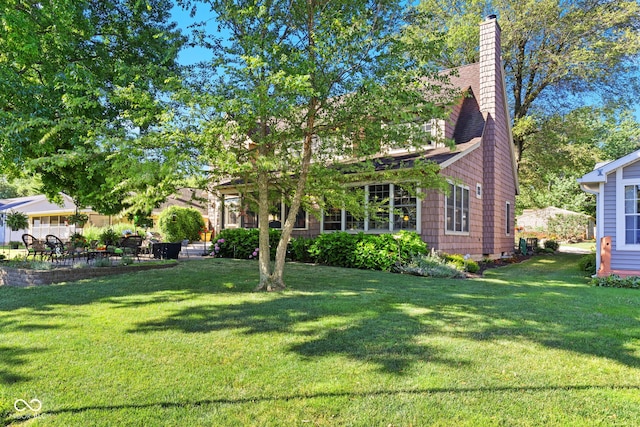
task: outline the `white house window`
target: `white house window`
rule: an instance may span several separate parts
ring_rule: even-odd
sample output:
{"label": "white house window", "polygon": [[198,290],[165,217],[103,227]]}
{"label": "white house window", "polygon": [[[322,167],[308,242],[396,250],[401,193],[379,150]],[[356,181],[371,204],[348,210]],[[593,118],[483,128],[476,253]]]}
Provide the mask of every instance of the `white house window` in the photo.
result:
{"label": "white house window", "polygon": [[450,183],[449,188],[449,193],[446,197],[445,209],[446,227],[446,232],[453,233],[469,233],[469,188],[464,186],[456,185]]}
{"label": "white house window", "polygon": [[625,244],[632,245],[640,244],[640,185],[626,185],[624,188],[625,223]]}
{"label": "white house window", "polygon": [[366,218],[358,218],[343,209],[326,209],[323,216],[323,231],[335,231],[339,230],[352,231],[386,232],[404,230],[418,231],[418,199],[405,189],[398,185],[390,184],[372,184],[364,187],[365,198],[364,203],[367,208]]}

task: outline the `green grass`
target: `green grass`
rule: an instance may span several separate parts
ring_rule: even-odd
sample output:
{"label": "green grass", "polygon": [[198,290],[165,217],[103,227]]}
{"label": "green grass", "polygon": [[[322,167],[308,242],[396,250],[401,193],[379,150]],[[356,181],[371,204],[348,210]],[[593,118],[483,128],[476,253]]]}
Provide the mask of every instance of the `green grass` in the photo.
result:
{"label": "green grass", "polygon": [[[640,291],[591,287],[575,266],[579,255],[538,256],[524,263],[487,271],[481,280],[431,279],[377,272],[291,264],[286,269],[287,292],[272,294],[251,292],[257,281],[257,264],[247,261],[212,259],[185,262],[175,268],[38,288],[0,288],[0,415],[10,424],[48,426],[214,426],[334,426],[441,425],[445,426],[634,425],[640,424]],[[17,399],[42,401],[41,412],[16,412],[13,406]]]}

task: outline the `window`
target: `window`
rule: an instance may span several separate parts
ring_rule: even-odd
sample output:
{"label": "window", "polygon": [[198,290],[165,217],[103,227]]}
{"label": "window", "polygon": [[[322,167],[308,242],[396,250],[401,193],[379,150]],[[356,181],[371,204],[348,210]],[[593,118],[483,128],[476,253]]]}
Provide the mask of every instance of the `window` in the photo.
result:
{"label": "window", "polygon": [[511,235],[511,204],[510,202],[506,202],[506,216],[505,221],[506,219],[505,227],[505,231],[507,235]]}
{"label": "window", "polygon": [[396,186],[394,191],[393,210],[393,218],[394,230],[417,230],[417,207],[416,198],[403,188]]}
{"label": "window", "polygon": [[640,244],[640,185],[625,185],[624,190],[624,211],[625,243],[628,245],[633,245]]}
{"label": "window", "polygon": [[389,206],[390,184],[384,184],[382,185],[370,185],[368,191],[368,205],[370,206],[369,221],[369,230],[382,230],[389,231]]}
{"label": "window", "polygon": [[240,197],[224,197],[224,228],[234,228],[240,226],[241,219],[240,210]]}
{"label": "window", "polygon": [[324,230],[331,231],[338,231],[342,230],[342,210],[335,208],[330,208],[325,211],[323,220],[324,222]]}
{"label": "window", "polygon": [[446,227],[446,231],[452,233],[469,233],[469,190],[467,187],[456,185],[450,183],[449,188],[449,193],[446,197],[445,209]]}
{"label": "window", "polygon": [[349,212],[343,209],[331,208],[325,210],[323,217],[323,231],[336,231],[340,230],[355,231],[385,232],[403,230],[418,230],[418,199],[405,189],[398,185],[390,184],[372,184],[364,187],[364,203],[368,211],[364,218],[357,218]]}
{"label": "window", "polygon": [[[238,212],[237,214],[233,214],[231,210],[227,211],[227,205],[225,199],[225,218],[233,219],[233,215],[236,215],[242,218],[242,227],[247,228],[257,228],[259,223],[258,220],[258,212],[251,210],[255,207],[245,207],[244,211],[239,211],[239,198],[237,198],[237,206]],[[269,210],[269,228],[281,228],[289,212],[290,208],[282,202],[272,204]],[[308,217],[307,213],[304,209],[300,208],[296,216],[293,229],[307,229]],[[233,227],[233,223],[230,222],[225,224],[225,227]],[[228,200],[236,199],[236,198],[228,198]]]}

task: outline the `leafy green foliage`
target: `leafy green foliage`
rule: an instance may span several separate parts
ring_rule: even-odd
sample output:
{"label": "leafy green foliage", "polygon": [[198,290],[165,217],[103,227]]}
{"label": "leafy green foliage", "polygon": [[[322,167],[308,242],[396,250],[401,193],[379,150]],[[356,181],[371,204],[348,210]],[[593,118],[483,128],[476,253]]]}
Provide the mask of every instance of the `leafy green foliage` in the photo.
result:
{"label": "leafy green foliage", "polygon": [[[192,141],[202,160],[221,176],[237,178],[238,189],[248,203],[256,207],[260,223],[265,224],[260,241],[261,254],[271,245],[266,227],[271,203],[284,195],[292,219],[301,206],[308,212],[318,213],[326,207],[355,205],[353,193],[345,189],[345,182],[368,180],[374,176],[387,182],[407,181],[415,188],[434,188],[445,183],[433,164],[418,161],[411,171],[389,170],[374,174],[373,163],[365,159],[388,148],[382,145],[392,140],[400,148],[422,146],[433,138],[419,126],[404,126],[408,123],[445,117],[453,96],[430,59],[439,51],[439,42],[421,40],[418,44],[409,36],[407,24],[412,12],[403,1],[379,0],[374,6],[368,1],[293,2],[280,0],[260,3],[213,0],[205,4],[215,15],[219,31],[214,34],[207,31],[206,23],[196,27],[195,41],[205,48],[211,48],[214,60],[205,64],[189,77],[190,87],[181,99],[188,107],[175,134],[187,133],[183,140]],[[275,264],[269,264],[265,254],[260,261],[260,285],[283,288],[282,274],[293,222],[284,220]],[[352,162],[350,174],[335,167],[337,162],[356,158],[363,159],[362,163]],[[363,243],[363,265],[370,265],[376,250]],[[186,0],[179,3],[197,10],[203,4]]]}
{"label": "leafy green foliage", "polygon": [[446,261],[446,259],[436,254],[430,254],[426,255],[418,255],[414,256],[407,262],[397,266],[396,270],[401,273],[422,276],[438,278],[463,278],[462,268],[458,268],[455,264]]}
{"label": "leafy green foliage", "polygon": [[8,213],[7,212],[5,220],[6,224],[11,230],[15,231],[28,228],[29,224],[28,220],[28,216],[24,213],[17,211],[12,211]]}
{"label": "leafy green foliage", "polygon": [[374,235],[361,233],[355,234],[341,232],[322,234],[314,239],[308,250],[312,260],[318,263],[343,267],[357,268],[389,271],[395,266],[406,262],[415,255],[427,253],[427,245],[422,241],[417,233],[404,231],[396,234],[386,234]]}
{"label": "leafy green foliage", "polygon": [[597,277],[592,279],[592,283],[596,286],[604,287],[623,288],[636,289],[640,289],[640,277],[636,276],[632,276],[624,278],[614,274],[615,275],[611,275],[603,277]]}
{"label": "leafy green foliage", "polygon": [[311,247],[315,240],[315,238],[295,237],[290,240],[289,245],[289,256],[291,260],[296,261],[308,263],[313,262],[313,259],[309,251]]}
{"label": "leafy green foliage", "polygon": [[[41,177],[41,191],[53,198],[61,190],[73,197],[80,206],[90,206],[103,214],[117,214],[127,203],[130,194],[138,190],[132,180],[145,164],[154,163],[160,173],[169,176],[149,143],[168,107],[166,91],[170,90],[177,69],[175,61],[178,49],[184,40],[169,21],[172,4],[169,0],[63,0],[44,4],[19,0],[7,0],[0,5],[0,143],[0,170],[14,176],[24,174]],[[150,187],[157,181],[148,173],[144,178]],[[156,185],[155,194],[162,194],[166,188]]]}
{"label": "leafy green foliage", "polygon": [[478,272],[480,267],[477,262],[460,254],[442,254],[442,258],[447,262],[445,263],[455,266],[456,269],[463,271],[474,273]]}
{"label": "leafy green foliage", "polygon": [[587,275],[592,276],[596,274],[596,253],[592,251],[592,253],[584,255],[579,259],[578,265],[580,270],[585,272]]}
{"label": "leafy green foliage", "polygon": [[98,239],[100,243],[109,246],[117,244],[121,237],[122,236],[110,228],[108,228],[101,231]]}
{"label": "leafy green foliage", "polygon": [[544,243],[544,248],[549,249],[554,252],[558,250],[559,246],[559,243],[555,240],[551,239],[547,239]]}
{"label": "leafy green foliage", "polygon": [[[244,228],[237,228],[235,229],[225,229],[220,231],[216,236],[216,241],[212,245],[214,253],[218,256],[227,258],[246,259],[256,258],[254,254],[259,246],[259,230],[254,228],[250,229]],[[277,229],[269,229],[270,241],[277,241],[280,237],[281,231]],[[275,247],[271,247],[270,259],[275,258]],[[216,245],[219,249],[215,249]]]}
{"label": "leafy green foliage", "polygon": [[158,226],[166,241],[171,242],[179,242],[185,239],[192,241],[196,241],[200,239],[200,233],[205,227],[204,221],[199,211],[193,208],[186,208],[178,206],[171,206],[161,212],[158,219]]}
{"label": "leafy green foliage", "polygon": [[[445,67],[460,66],[477,60],[478,33],[477,24],[487,12],[498,14],[502,33],[503,58],[515,131],[520,126],[520,120],[527,120],[531,113],[574,109],[595,98],[618,105],[628,105],[630,89],[635,87],[638,63],[635,59],[640,51],[640,33],[636,32],[640,19],[640,6],[635,0],[621,0],[614,3],[609,0],[582,1],[574,0],[560,2],[553,0],[523,2],[519,0],[456,0],[444,2],[440,0],[422,0],[420,6],[424,14],[417,17],[418,36],[434,39],[432,29],[447,29],[444,39],[447,48],[438,59]],[[529,140],[524,137],[527,133],[513,132],[519,161],[529,145]]]}
{"label": "leafy green foliage", "polygon": [[574,240],[580,240],[585,237],[587,229],[590,225],[590,218],[580,215],[570,215],[558,214],[548,219],[547,226],[547,230],[549,234],[555,236],[559,239],[567,241]]}

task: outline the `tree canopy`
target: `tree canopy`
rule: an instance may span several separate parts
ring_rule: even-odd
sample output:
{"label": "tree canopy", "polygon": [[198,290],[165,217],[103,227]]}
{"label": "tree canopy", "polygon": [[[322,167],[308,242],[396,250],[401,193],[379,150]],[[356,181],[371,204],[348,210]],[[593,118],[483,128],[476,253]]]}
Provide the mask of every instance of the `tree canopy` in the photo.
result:
{"label": "tree canopy", "polygon": [[[200,2],[181,2],[186,8],[194,8],[195,16],[216,20],[219,33],[195,32],[200,44],[213,50],[215,59],[192,73],[192,85],[183,100],[191,107],[180,126],[195,131],[187,137],[203,152],[212,172],[218,176],[237,177],[235,183],[245,198],[256,205],[259,219],[261,288],[276,289],[283,287],[282,272],[286,248],[299,206],[318,212],[326,204],[337,206],[346,202],[348,193],[343,186],[345,179],[363,179],[365,173],[374,173],[364,160],[382,149],[382,141],[395,140],[400,145],[423,144],[428,136],[412,123],[442,116],[450,94],[443,89],[431,59],[439,49],[436,42],[418,43],[407,33],[407,10],[401,1],[310,0],[305,2],[212,0]],[[282,196],[290,209],[278,247],[275,266],[271,269],[269,261],[268,218],[270,202]],[[416,166],[414,177],[402,177],[413,185],[434,186],[439,180],[434,165]],[[336,162],[350,160],[353,173],[347,174],[335,167]]]}
{"label": "tree canopy", "polygon": [[[118,185],[126,176],[127,164],[134,168],[137,159],[152,160],[142,145],[168,107],[163,99],[177,71],[175,60],[178,50],[184,41],[180,33],[168,19],[172,2],[168,0],[46,0],[38,2],[23,0],[5,0],[0,7],[0,166],[9,175],[39,175],[42,181],[41,190],[53,199],[62,189],[73,197],[79,205],[92,207],[104,213],[115,213],[121,211],[131,190]],[[134,146],[130,141],[144,141]]]}
{"label": "tree canopy", "polygon": [[418,22],[418,26],[427,29],[445,28],[447,32],[445,38],[447,47],[438,59],[439,64],[447,68],[477,61],[477,24],[485,14],[497,13],[503,33],[503,57],[515,131],[514,139],[519,161],[528,145],[525,118],[531,114],[563,113],[589,103],[599,105],[610,103],[627,106],[636,99],[628,94],[637,93],[638,57],[640,50],[640,6],[636,0],[540,0],[532,1],[510,0],[421,0],[421,7],[430,18]]}

